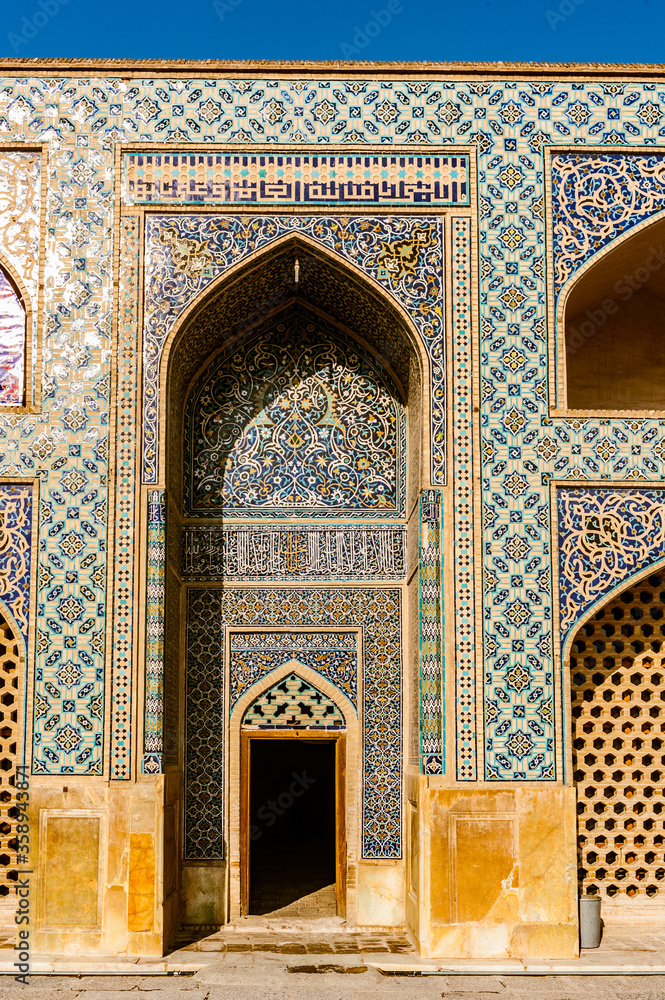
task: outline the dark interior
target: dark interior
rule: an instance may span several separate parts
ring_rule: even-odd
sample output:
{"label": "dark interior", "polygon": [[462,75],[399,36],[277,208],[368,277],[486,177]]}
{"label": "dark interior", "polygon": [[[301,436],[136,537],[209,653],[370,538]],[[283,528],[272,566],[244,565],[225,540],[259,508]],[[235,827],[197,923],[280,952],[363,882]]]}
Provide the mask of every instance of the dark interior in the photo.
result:
{"label": "dark interior", "polygon": [[249,914],[267,914],[334,883],[336,878],[335,849],[336,834],[335,785],[335,741],[279,738],[250,740]]}

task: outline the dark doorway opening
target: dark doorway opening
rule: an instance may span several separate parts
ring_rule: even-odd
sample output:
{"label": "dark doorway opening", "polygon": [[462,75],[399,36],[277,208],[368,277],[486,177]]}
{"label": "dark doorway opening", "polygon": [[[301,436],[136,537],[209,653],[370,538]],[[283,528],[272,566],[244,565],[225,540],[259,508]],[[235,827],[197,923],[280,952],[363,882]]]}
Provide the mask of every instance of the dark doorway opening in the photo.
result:
{"label": "dark doorway opening", "polygon": [[250,739],[249,866],[249,914],[262,915],[289,907],[289,915],[305,917],[330,916],[336,913],[336,795],[335,740],[273,739]]}

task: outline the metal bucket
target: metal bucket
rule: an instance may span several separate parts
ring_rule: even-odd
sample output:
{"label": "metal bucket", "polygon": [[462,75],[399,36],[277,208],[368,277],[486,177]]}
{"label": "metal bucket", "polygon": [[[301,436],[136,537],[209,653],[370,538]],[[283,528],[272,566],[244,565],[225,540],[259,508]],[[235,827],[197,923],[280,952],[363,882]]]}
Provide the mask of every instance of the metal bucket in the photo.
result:
{"label": "metal bucket", "polygon": [[591,949],[599,947],[601,939],[601,897],[585,896],[579,898],[579,913],[580,947],[584,949]]}

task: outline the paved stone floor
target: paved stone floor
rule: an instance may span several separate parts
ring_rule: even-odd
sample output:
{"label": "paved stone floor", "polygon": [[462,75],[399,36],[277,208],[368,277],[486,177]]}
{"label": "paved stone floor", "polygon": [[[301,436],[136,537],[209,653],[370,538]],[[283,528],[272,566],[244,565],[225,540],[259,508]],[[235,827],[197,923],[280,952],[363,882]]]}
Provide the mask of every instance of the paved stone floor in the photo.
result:
{"label": "paved stone floor", "polygon": [[[224,928],[201,939],[185,945],[178,953],[181,958],[192,960],[191,952],[222,953],[253,952],[257,953],[326,955],[331,954],[408,954],[413,952],[411,944],[402,932],[388,933],[384,931],[354,933],[337,928],[338,920],[318,921],[316,928],[304,933],[301,929],[290,929],[286,922],[265,920],[260,926],[250,919],[244,923]],[[277,925],[272,930],[270,923]]]}
{"label": "paved stone floor", "polygon": [[[346,931],[337,922],[319,921],[316,932],[294,928],[270,929],[249,920],[239,928],[226,928],[169,956],[170,966],[190,969],[187,975],[141,975],[141,964],[148,966],[152,960],[115,960],[112,975],[33,975],[27,987],[16,984],[11,976],[0,976],[0,1000],[14,1000],[31,996],[39,1000],[254,1000],[484,1000],[665,1000],[665,928],[637,932],[632,928],[607,928],[600,950],[585,952],[579,962],[580,972],[609,966],[616,970],[643,962],[645,969],[650,962],[661,971],[658,975],[620,975],[558,974],[536,975],[497,973],[422,975],[385,974],[376,965],[414,968],[419,964],[404,935]],[[119,975],[124,965],[127,974]]]}
{"label": "paved stone floor", "polygon": [[336,914],[336,888],[334,883],[307,894],[283,906],[279,906],[263,912],[267,918],[281,917],[304,919],[315,919]]}
{"label": "paved stone floor", "polygon": [[348,956],[297,961],[264,954],[228,955],[218,956],[203,970],[193,976],[179,977],[103,976],[34,976],[27,987],[18,985],[4,977],[0,984],[0,996],[5,1000],[33,997],[37,1000],[222,1000],[379,1000],[625,1000],[662,1000],[665,995],[665,977],[484,976],[388,977]]}

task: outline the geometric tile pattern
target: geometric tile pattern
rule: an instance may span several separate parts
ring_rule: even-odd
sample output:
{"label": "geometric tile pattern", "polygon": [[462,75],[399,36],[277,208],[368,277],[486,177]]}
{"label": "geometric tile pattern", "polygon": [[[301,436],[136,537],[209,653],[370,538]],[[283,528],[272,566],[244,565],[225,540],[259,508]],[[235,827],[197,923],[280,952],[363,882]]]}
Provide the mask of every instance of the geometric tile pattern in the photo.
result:
{"label": "geometric tile pattern", "polygon": [[[277,629],[303,628],[302,635],[316,636],[311,627],[332,629],[347,628],[363,630],[362,701],[363,738],[362,855],[366,859],[401,858],[402,796],[402,739],[401,594],[399,590],[338,587],[331,589],[284,589],[188,588],[185,828],[186,851],[189,858],[221,858],[224,852],[222,837],[224,697],[224,628],[259,628],[272,637]],[[292,650],[268,638],[266,645],[278,653],[271,666],[297,659],[316,671],[317,657],[302,659],[306,647],[296,643]],[[336,670],[327,670],[329,680],[341,669],[349,673],[349,639],[335,640],[338,647]]]}
{"label": "geometric tile pattern", "polygon": [[221,589],[191,589],[187,591],[187,603],[185,722],[184,855],[185,860],[220,860],[225,857],[224,834],[224,806],[225,778],[224,774],[225,694],[223,602]]}
{"label": "geometric tile pattern", "polygon": [[561,642],[563,646],[573,625],[611,590],[665,556],[665,490],[595,488],[574,487],[557,489],[559,553],[559,598]]}
{"label": "geometric tile pattern", "polygon": [[345,720],[341,711],[335,703],[293,672],[259,696],[247,709],[243,717],[242,724],[244,728],[275,729],[289,728],[326,729],[334,729],[345,728]]}
{"label": "geometric tile pattern", "polygon": [[454,611],[455,617],[455,696],[457,762],[456,762],[457,781],[477,781],[476,681],[475,609],[476,591],[473,472],[474,460],[473,359],[471,301],[471,288],[468,276],[471,266],[471,220],[467,218],[452,218],[452,278],[451,285],[453,390],[452,394],[454,521],[455,573]]}
{"label": "geometric tile pattern", "polygon": [[132,740],[131,717],[135,610],[133,560],[138,544],[138,527],[135,504],[137,441],[138,361],[139,258],[141,221],[136,215],[125,215],[121,221],[117,367],[116,411],[115,494],[115,537],[112,598],[113,626],[111,697],[110,776],[112,780],[127,780],[131,779]]}
{"label": "geometric tile pattern", "polygon": [[[103,768],[103,720],[86,705],[104,686],[105,516],[113,285],[113,143],[163,144],[194,152],[223,143],[232,152],[270,145],[298,151],[305,144],[340,145],[354,154],[375,145],[392,154],[398,147],[410,155],[425,148],[475,146],[478,165],[479,445],[483,449],[479,502],[483,502],[483,627],[485,648],[486,779],[549,780],[554,776],[554,726],[538,720],[537,707],[553,695],[549,480],[606,480],[630,485],[635,479],[657,485],[665,479],[665,425],[659,419],[549,417],[547,389],[546,275],[554,262],[546,259],[543,146],[605,147],[609,156],[646,155],[642,148],[662,145],[665,101],[654,80],[166,79],[155,74],[127,82],[116,77],[8,76],[0,89],[0,130],[8,143],[50,144],[49,196],[43,251],[49,256],[43,280],[43,413],[0,414],[0,475],[40,477],[42,503],[41,538],[50,548],[39,553],[40,572],[55,574],[44,593],[57,586],[82,603],[83,611],[78,623],[60,617],[58,599],[39,601],[37,607],[36,697],[48,699],[58,657],[67,663],[74,655],[84,677],[68,709],[35,719],[35,767],[49,773],[95,773]],[[340,255],[362,268],[362,227],[390,229],[394,222],[365,215],[341,221],[269,216],[237,218],[229,239],[232,258],[221,269],[251,250],[239,249],[236,233],[245,232],[247,243],[264,245],[295,227],[325,245],[337,241]],[[31,295],[39,287],[39,239],[9,262]],[[52,714],[79,729],[77,750],[59,750],[47,725]],[[441,348],[441,320],[421,326],[418,310],[391,291],[416,320],[434,363]],[[60,479],[71,472],[91,477],[80,503],[65,497]],[[40,200],[33,187],[25,201],[38,222]],[[38,155],[26,150],[1,157],[30,158],[38,171]],[[377,276],[378,266],[366,266],[379,282],[390,286],[390,275]],[[582,256],[578,247],[570,248],[572,270]],[[75,535],[85,541],[85,549],[74,554]],[[0,226],[11,226],[9,207]],[[388,243],[405,238],[391,230]],[[31,286],[22,268],[32,267]]]}
{"label": "geometric tile pattern", "polygon": [[143,482],[157,483],[158,397],[159,362],[165,340],[181,313],[215,278],[253,252],[270,245],[285,234],[301,233],[359,268],[382,286],[407,312],[421,336],[432,361],[432,473],[435,482],[443,482],[445,468],[445,362],[442,333],[443,299],[442,221],[426,216],[411,217],[345,218],[254,216],[250,218],[189,213],[185,215],[151,216],[146,223],[146,283],[143,406]]}
{"label": "geometric tile pattern", "polygon": [[665,757],[665,575],[658,573],[642,578],[595,613],[576,633],[571,651],[570,680],[572,686],[573,776],[577,786],[579,871],[580,892],[609,898],[620,896],[653,898],[663,894],[665,874],[665,845],[662,792]]}
{"label": "geometric tile pattern", "polygon": [[318,579],[325,580],[403,579],[405,573],[406,547],[406,527],[400,526],[346,524],[266,525],[211,526],[207,525],[186,526],[183,531],[182,575],[187,580],[222,580],[249,581]]}
{"label": "geometric tile pattern", "polygon": [[388,205],[433,206],[468,203],[468,161],[466,157],[424,156],[289,155],[203,154],[193,155],[180,152],[163,154],[124,153],[124,188],[126,204],[162,202],[207,203],[248,202],[254,204],[312,204],[343,205],[364,203]]}
{"label": "geometric tile pattern", "polygon": [[270,321],[249,339],[213,361],[196,382],[189,395],[185,418],[185,461],[184,506],[187,517],[348,515],[401,516],[404,510],[405,410],[388,376],[358,344],[346,349],[338,337],[313,315],[288,312]]}
{"label": "geometric tile pattern", "polygon": [[420,498],[419,644],[420,648],[420,759],[421,772],[427,774],[443,774],[445,770],[445,725],[442,704],[444,677],[444,668],[442,644],[443,620],[442,589],[441,511],[441,492],[434,490],[424,490]]}
{"label": "geometric tile pattern", "polygon": [[165,570],[166,538],[166,502],[164,490],[149,490],[148,495],[147,584],[146,621],[145,714],[144,751],[151,759],[144,765],[150,773],[156,773],[159,756],[163,753],[164,676]]}

